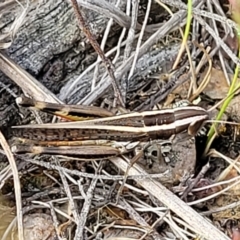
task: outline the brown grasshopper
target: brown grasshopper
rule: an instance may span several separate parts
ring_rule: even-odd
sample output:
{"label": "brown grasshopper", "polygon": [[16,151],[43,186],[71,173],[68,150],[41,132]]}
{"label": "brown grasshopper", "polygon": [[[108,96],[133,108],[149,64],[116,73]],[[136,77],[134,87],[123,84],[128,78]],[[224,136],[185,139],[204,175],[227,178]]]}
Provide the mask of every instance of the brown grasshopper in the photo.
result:
{"label": "brown grasshopper", "polygon": [[[160,139],[167,139],[176,134],[187,131],[189,135],[194,136],[201,127],[204,122],[209,119],[209,113],[203,108],[196,106],[192,106],[169,109],[131,113],[115,116],[109,111],[98,107],[80,106],[75,105],[69,106],[35,101],[29,98],[22,97],[17,99],[19,105],[27,107],[31,107],[69,119],[79,119],[80,116],[87,117],[88,120],[69,122],[54,123],[48,124],[39,124],[16,126],[12,127],[12,132],[15,137],[26,139],[32,143],[41,146],[22,145],[13,148],[14,152],[19,153],[31,152],[35,153],[62,154],[78,155],[83,156],[91,154],[102,155],[120,154],[118,150],[111,147],[98,148],[92,145],[90,148],[86,149],[86,146],[75,146],[82,145],[84,141],[95,143],[100,140],[107,141],[146,141]],[[98,119],[89,119],[97,116],[102,117]],[[58,147],[51,146],[49,145],[57,145]],[[70,147],[69,145],[76,145]]]}

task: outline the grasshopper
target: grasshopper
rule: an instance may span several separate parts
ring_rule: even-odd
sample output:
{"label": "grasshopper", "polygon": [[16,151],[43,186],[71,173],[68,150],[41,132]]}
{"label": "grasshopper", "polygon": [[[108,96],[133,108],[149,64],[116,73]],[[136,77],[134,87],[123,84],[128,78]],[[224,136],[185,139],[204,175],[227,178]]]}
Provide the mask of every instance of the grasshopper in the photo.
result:
{"label": "grasshopper", "polygon": [[[111,112],[101,108],[72,105],[73,106],[55,104],[35,101],[29,98],[22,97],[17,99],[17,103],[22,106],[31,107],[69,119],[77,120],[82,117],[87,117],[87,120],[71,122],[65,122],[45,124],[38,124],[15,126],[11,129],[14,136],[25,139],[40,146],[15,146],[13,150],[17,153],[23,153],[27,152],[56,154],[85,155],[92,153],[103,155],[119,154],[118,149],[114,151],[111,147],[99,148],[100,150],[93,146],[88,150],[83,146],[75,146],[80,145],[85,141],[95,142],[100,140],[107,141],[128,141],[132,142],[137,141],[146,141],[160,139],[168,139],[172,136],[186,131],[190,135],[194,137],[204,122],[209,119],[209,113],[203,108],[196,106],[192,106],[141,112],[136,112],[114,116]],[[57,148],[49,145],[64,145]],[[102,118],[90,119],[97,116]],[[76,145],[71,147],[67,145]],[[57,144],[60,140],[61,144]]]}

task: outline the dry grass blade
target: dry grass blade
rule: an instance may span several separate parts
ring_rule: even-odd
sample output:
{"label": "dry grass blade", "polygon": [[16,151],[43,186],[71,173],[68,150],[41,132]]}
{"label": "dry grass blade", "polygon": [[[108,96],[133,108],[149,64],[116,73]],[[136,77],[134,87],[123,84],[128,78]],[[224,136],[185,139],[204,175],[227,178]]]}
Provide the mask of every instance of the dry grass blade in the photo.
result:
{"label": "dry grass blade", "polygon": [[16,204],[17,209],[18,225],[18,236],[20,240],[24,240],[23,229],[23,215],[22,210],[21,191],[20,182],[18,174],[18,171],[15,160],[7,143],[0,130],[0,143],[2,147],[5,152],[12,170],[13,174],[14,185]]}
{"label": "dry grass blade", "polygon": [[23,91],[26,95],[34,97],[35,100],[50,102],[55,103],[61,103],[61,101],[50,91],[28,73],[11,60],[10,58],[1,52],[0,53],[0,70],[4,73],[18,85]]}
{"label": "dry grass blade", "polygon": [[[170,31],[172,30],[172,26],[177,24],[180,20],[184,18],[184,12],[179,11],[181,12],[176,13],[168,22],[150,37],[148,39],[139,49],[138,56],[138,58],[142,57],[144,53],[146,53],[150,48],[156,42],[164,36]],[[81,100],[80,104],[88,105],[93,103],[96,99],[99,96],[103,94],[106,89],[110,86],[111,82],[110,78],[108,77],[104,79],[104,81],[100,84],[102,85],[98,84],[94,90],[94,91],[90,92],[86,97]],[[120,80],[124,74],[124,73],[129,71],[132,65],[134,57],[134,55],[132,55],[117,69],[116,70],[115,75],[117,80]]]}
{"label": "dry grass blade", "polygon": [[[157,181],[148,179],[142,180],[137,180],[138,184],[139,184],[160,201],[180,217],[187,223],[194,228],[197,234],[206,239],[211,240],[221,239],[222,240],[230,240],[227,236],[212,225],[208,220],[204,218],[196,212],[184,202],[181,200],[170,191]],[[128,166],[128,164],[119,158],[114,158],[114,160],[111,160],[113,163],[125,172]],[[142,169],[135,164],[129,170],[129,174],[133,175],[146,174]]]}
{"label": "dry grass blade", "polygon": [[[15,35],[18,31],[22,24],[27,14],[29,7],[29,1],[26,1],[26,6],[24,6],[18,1],[7,1],[5,2],[0,4],[0,14],[3,10],[4,12],[8,11],[7,7],[11,7],[13,4],[17,2],[20,6],[22,11],[21,10],[21,14],[17,17],[16,18],[8,31],[8,32],[0,34],[0,49],[6,49],[11,46],[13,39]],[[9,11],[11,11],[10,8]]]}
{"label": "dry grass blade", "polygon": [[204,78],[204,79],[196,90],[189,99],[191,103],[194,99],[196,99],[197,98],[207,85],[209,83],[211,74],[212,65],[212,61],[209,56],[207,51],[199,44],[196,45],[202,50],[205,55],[209,65],[208,70],[205,77]]}

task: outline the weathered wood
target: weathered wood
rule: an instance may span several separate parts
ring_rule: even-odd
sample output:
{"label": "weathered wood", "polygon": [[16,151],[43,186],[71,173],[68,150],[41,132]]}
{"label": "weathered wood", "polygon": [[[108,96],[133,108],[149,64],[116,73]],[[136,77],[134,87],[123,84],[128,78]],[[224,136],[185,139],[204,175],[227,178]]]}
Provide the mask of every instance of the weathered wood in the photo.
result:
{"label": "weathered wood", "polygon": [[[53,92],[58,93],[63,85],[70,79],[77,76],[80,72],[95,60],[97,56],[86,39],[77,26],[74,14],[70,4],[66,1],[58,0],[44,0],[31,3],[29,12],[24,23],[15,37],[11,47],[5,51],[14,61],[31,74]],[[21,90],[10,80],[0,73],[0,126],[5,126],[15,124],[19,121],[23,121],[17,113],[17,108],[15,104],[15,97],[21,95]],[[96,38],[101,37],[107,23],[108,19],[97,13],[86,9],[82,9],[87,20],[94,32]],[[9,17],[9,14],[5,14],[3,24],[0,25],[1,30],[7,26],[10,26],[14,19]],[[113,27],[115,34],[121,27],[116,23]],[[114,3],[114,0],[108,1]]]}
{"label": "weathered wood", "polygon": [[[94,70],[81,79],[77,86],[79,90],[69,99],[61,96],[69,87],[71,81],[75,79],[90,65],[98,58],[96,54],[77,25],[73,10],[68,1],[55,0],[32,1],[29,12],[24,23],[16,35],[11,47],[5,51],[14,61],[40,81],[46,87],[57,95],[61,89],[60,99],[67,102],[76,103],[89,93]],[[110,16],[122,16],[117,18],[111,29],[105,50],[107,51],[116,45],[122,26],[128,27],[130,24],[130,19],[125,13],[125,7],[127,0],[122,0],[118,8],[114,7],[116,0],[106,0],[97,2],[91,1],[98,7],[102,4],[108,2],[108,7],[114,14],[107,16],[88,9],[83,7],[89,7],[89,3],[84,3],[82,9],[85,18],[95,36],[100,42]],[[133,77],[135,80],[130,82],[130,93],[144,85],[150,74],[171,68],[171,62],[177,52],[177,47],[167,50],[157,49],[153,49],[138,61]],[[22,92],[14,84],[14,83],[3,76],[0,76],[1,81],[4,85],[0,86],[0,103],[3,102],[0,112],[0,126],[6,126],[22,120],[16,111],[15,98],[2,86],[8,86],[8,88],[18,96]],[[159,14],[159,6],[154,2],[150,15],[153,20],[156,14]],[[158,24],[147,26],[146,31],[145,38],[148,38],[150,32],[154,32]],[[139,11],[139,23],[142,22],[144,15],[144,0]],[[6,25],[10,25],[14,19],[6,18]],[[100,65],[100,77],[106,70]],[[122,57],[120,57],[115,67],[120,66]],[[12,112],[16,121],[8,113]],[[140,29],[140,23],[136,27]],[[10,105],[12,110],[8,110]]]}

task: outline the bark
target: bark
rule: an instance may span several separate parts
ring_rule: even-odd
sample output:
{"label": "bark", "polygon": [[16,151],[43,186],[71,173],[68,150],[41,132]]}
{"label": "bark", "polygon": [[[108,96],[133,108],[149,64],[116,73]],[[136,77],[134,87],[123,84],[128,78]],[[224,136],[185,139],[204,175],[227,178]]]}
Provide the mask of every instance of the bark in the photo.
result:
{"label": "bark", "polygon": [[[31,3],[29,12],[24,23],[14,38],[12,45],[5,51],[14,61],[31,74],[53,92],[57,94],[65,83],[70,79],[75,77],[89,65],[95,61],[97,56],[76,23],[76,19],[71,6],[67,1],[57,0],[44,0]],[[0,76],[0,126],[6,126],[14,124],[22,120],[18,113],[18,109],[15,103],[15,97],[20,95],[21,91],[12,81],[2,74]],[[97,39],[100,39],[107,23],[108,19],[97,13],[83,8],[84,16],[94,33]],[[6,26],[10,26],[14,19],[10,17],[7,12],[3,17],[2,29],[6,28]],[[113,35],[119,31],[121,26],[114,24],[112,34]],[[115,1],[109,0],[110,4]]]}
{"label": "bark", "polygon": [[[75,103],[86,96],[90,90],[94,69],[82,79],[73,90],[78,90],[64,97],[64,94],[74,80],[89,66],[97,60],[97,55],[92,48],[88,41],[79,28],[71,5],[68,1],[56,0],[32,1],[27,17],[24,23],[17,33],[12,44],[6,51],[6,52],[14,61],[31,74],[55,94],[59,94],[62,101]],[[114,6],[116,0],[94,1],[78,1],[83,3],[81,9],[88,24],[99,43],[100,43],[110,16],[114,16],[114,22],[111,28],[105,49],[106,52],[116,46],[121,31],[123,26],[129,28],[131,20],[125,13],[125,9],[127,0],[122,0],[118,8]],[[130,82],[128,100],[131,100],[131,94],[145,84],[150,74],[158,72],[163,68],[168,69],[171,65],[172,55],[176,55],[176,48],[170,49],[170,53],[166,51],[161,55],[163,50],[154,48],[139,61],[133,76],[135,80]],[[0,127],[12,125],[27,119],[26,116],[22,117],[17,106],[15,104],[15,99],[22,91],[10,80],[1,74],[0,77]],[[158,20],[156,16],[159,14],[159,6],[153,3],[150,15],[149,20],[156,24],[148,25],[144,36],[146,40],[159,26]],[[146,1],[141,1],[138,16],[137,30],[141,28],[140,24],[143,20],[145,12]],[[7,14],[3,16],[5,21],[2,28],[11,24],[14,19]],[[100,4],[104,10],[102,14],[90,9],[98,10]],[[105,73],[105,68],[100,64],[100,76]],[[122,58],[120,57],[115,67],[121,64]],[[110,96],[113,91],[109,91]],[[90,6],[89,3],[95,3]]]}

